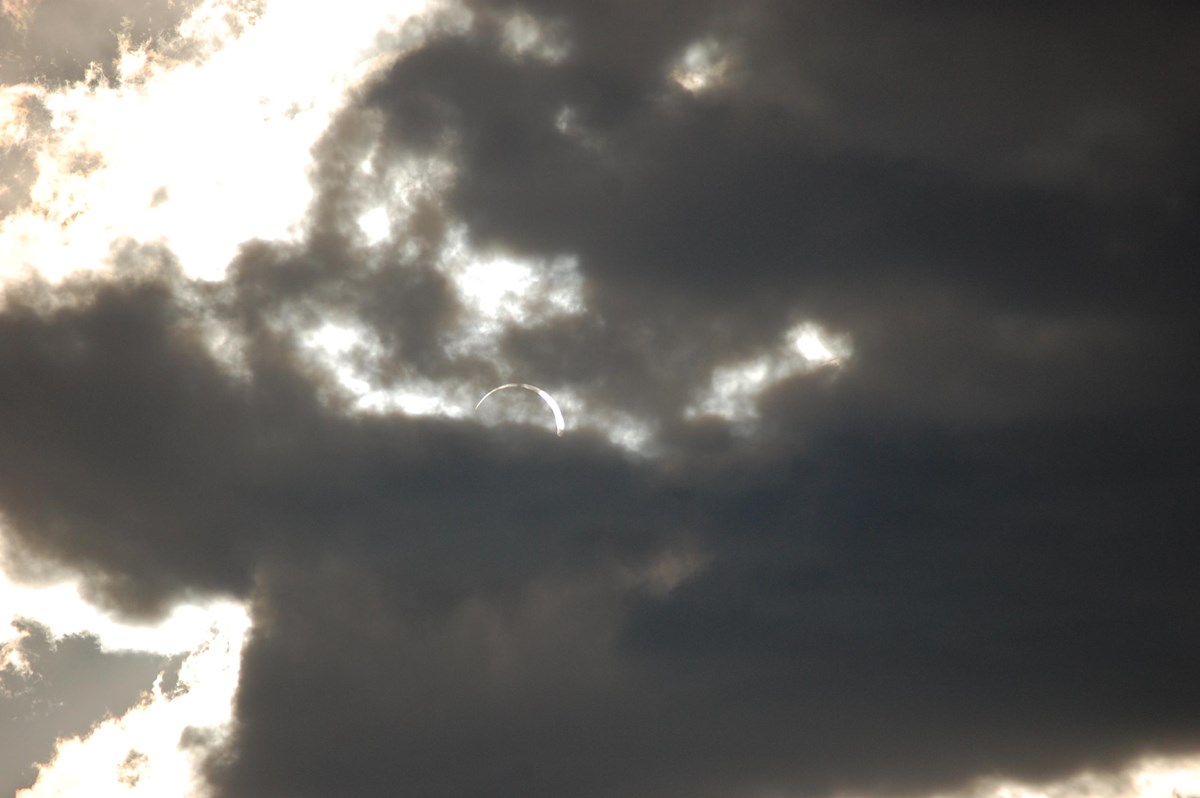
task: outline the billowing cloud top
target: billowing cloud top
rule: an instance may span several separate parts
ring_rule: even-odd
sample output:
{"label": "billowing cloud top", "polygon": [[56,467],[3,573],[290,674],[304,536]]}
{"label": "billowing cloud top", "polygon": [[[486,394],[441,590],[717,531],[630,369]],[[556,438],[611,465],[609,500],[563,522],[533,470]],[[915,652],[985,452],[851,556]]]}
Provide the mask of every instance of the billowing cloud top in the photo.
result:
{"label": "billowing cloud top", "polygon": [[[1197,250],[1200,14],[1117,3],[1079,15],[1059,7],[752,2],[465,2],[402,11],[350,3],[344,13],[215,3],[139,5],[117,38],[68,22],[70,2],[4,3],[12,56],[3,63],[1,241],[10,253],[0,325],[0,502],[12,577],[71,573],[91,601],[126,619],[153,619],[194,598],[246,601],[251,616],[230,737],[184,736],[216,796],[526,795],[558,798],[970,793],[986,778],[1049,782],[1089,768],[1118,795],[1117,772],[1137,756],[1199,750],[1197,553]],[[486,391],[505,383],[534,383],[556,398],[567,424],[561,438],[537,394]],[[68,50],[60,30],[88,41]]]}

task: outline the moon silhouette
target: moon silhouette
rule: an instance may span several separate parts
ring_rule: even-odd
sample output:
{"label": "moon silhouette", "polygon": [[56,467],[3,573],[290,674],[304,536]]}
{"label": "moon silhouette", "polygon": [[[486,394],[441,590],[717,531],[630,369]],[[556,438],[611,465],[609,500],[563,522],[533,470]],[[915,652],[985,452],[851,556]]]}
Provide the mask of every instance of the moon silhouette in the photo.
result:
{"label": "moon silhouette", "polygon": [[553,413],[558,437],[562,436],[565,429],[565,422],[561,411],[556,401],[549,393],[534,385],[521,383],[510,383],[496,387],[485,394],[474,407],[476,411],[485,400],[495,393],[505,389],[516,388],[524,389],[535,393],[544,401]]}

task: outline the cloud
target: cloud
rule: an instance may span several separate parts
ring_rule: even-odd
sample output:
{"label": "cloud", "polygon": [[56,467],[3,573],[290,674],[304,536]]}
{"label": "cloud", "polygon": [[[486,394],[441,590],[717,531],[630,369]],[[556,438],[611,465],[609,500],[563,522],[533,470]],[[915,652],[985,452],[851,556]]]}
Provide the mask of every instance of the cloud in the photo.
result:
{"label": "cloud", "polygon": [[80,2],[76,0],[6,0],[0,8],[0,48],[5,54],[0,60],[0,82],[7,84],[34,81],[62,83],[84,79],[94,63],[102,73],[114,75],[121,53],[121,38],[136,44],[148,43],[152,46],[169,39],[189,12],[198,4],[194,1],[158,0],[151,2],[132,2],[128,0],[102,0],[98,2]]}
{"label": "cloud", "polygon": [[[916,11],[763,3],[438,5],[337,62],[298,129],[280,112],[268,128],[297,133],[275,166],[312,187],[286,214],[197,215],[188,237],[115,227],[86,250],[104,269],[52,284],[36,277],[8,283],[0,323],[0,497],[17,576],[55,567],[77,575],[91,600],[124,618],[159,618],[181,602],[222,597],[246,603],[254,625],[243,653],[231,737],[187,737],[218,795],[504,794],[631,797],[979,793],[1091,774],[1118,794],[1139,757],[1194,754],[1200,738],[1188,664],[1196,659],[1194,401],[1196,163],[1187,145],[1196,117],[1182,92],[1195,15],[1161,22],[1127,7],[1077,23],[1026,9]],[[560,440],[541,415],[480,419],[471,410],[485,391],[508,381],[539,384],[559,399],[569,430]],[[25,136],[42,106],[17,98],[8,126]],[[269,7],[238,42],[280,41]],[[204,161],[214,177],[247,162],[225,138],[230,154]],[[141,785],[141,760],[125,748],[113,767]],[[25,213],[38,191],[15,181],[13,214]],[[188,249],[211,234],[224,248]]]}
{"label": "cloud", "polygon": [[120,716],[140,701],[163,664],[161,656],[130,652],[116,653],[102,652],[95,638],[81,635],[56,640],[41,626],[32,622],[20,622],[14,626],[19,635],[11,642],[0,645],[5,664],[0,671],[0,709],[6,718],[0,737],[5,782],[0,788],[15,791],[33,783],[38,762],[49,761],[57,739],[86,734],[91,727],[109,717]]}
{"label": "cloud", "polygon": [[[98,719],[83,735],[60,737],[55,747],[53,759],[41,765],[34,785],[17,793],[22,798],[45,798],[77,794],[85,790],[92,794],[109,796],[194,795],[204,789],[193,762],[196,747],[220,742],[228,718],[230,699],[236,687],[242,638],[246,624],[245,614],[228,607],[211,618],[211,625],[193,647],[171,657],[156,657],[159,672],[152,685],[144,688],[136,704],[120,714]],[[97,685],[79,677],[75,690],[90,701]],[[119,660],[145,660],[147,655],[125,653]]]}

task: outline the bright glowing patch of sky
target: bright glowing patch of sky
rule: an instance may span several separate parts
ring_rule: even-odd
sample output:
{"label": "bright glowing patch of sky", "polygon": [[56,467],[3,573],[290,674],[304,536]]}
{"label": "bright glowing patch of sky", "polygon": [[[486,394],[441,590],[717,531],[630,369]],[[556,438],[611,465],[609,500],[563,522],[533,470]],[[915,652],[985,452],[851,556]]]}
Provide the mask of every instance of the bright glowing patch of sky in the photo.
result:
{"label": "bright glowing patch of sky", "polygon": [[[42,586],[17,584],[0,577],[0,605],[13,617],[28,617],[48,628],[55,637],[76,634],[91,633],[98,637],[102,649],[109,651],[129,650],[171,654],[189,650],[207,635],[214,620],[223,623],[245,615],[241,605],[229,602],[213,602],[202,605],[183,605],[176,607],[163,622],[152,625],[137,625],[120,623],[100,611],[83,599],[75,583],[63,582]],[[0,631],[0,642],[13,639],[16,631],[10,627]]]}
{"label": "bright glowing patch of sky", "polygon": [[679,86],[689,93],[697,94],[718,86],[724,79],[730,64],[730,57],[723,46],[712,38],[695,42],[687,47],[671,69],[670,76]]}
{"label": "bright glowing patch of sky", "polygon": [[583,311],[582,282],[574,258],[562,258],[542,263],[532,263],[506,258],[479,259],[464,251],[463,257],[454,259],[445,265],[450,277],[469,310],[472,317],[468,326],[477,334],[494,335],[506,325],[532,326],[552,319],[557,316],[578,314]]}
{"label": "bright glowing patch of sky", "polygon": [[811,323],[804,323],[791,328],[783,336],[781,342],[770,351],[746,360],[720,367],[714,371],[709,389],[684,411],[688,417],[716,416],[738,424],[753,421],[757,416],[756,401],[763,392],[785,380],[823,368],[838,368],[851,354],[850,344],[846,337],[834,335]]}
{"label": "bright glowing patch of sky", "polygon": [[[219,280],[239,243],[252,238],[289,240],[296,238],[313,193],[306,172],[312,146],[344,102],[346,90],[359,83],[381,64],[378,39],[419,9],[417,2],[350,2],[339,5],[337,14],[315,15],[301,4],[271,3],[259,20],[218,0],[207,0],[182,26],[177,43],[165,50],[200,51],[200,56],[181,61],[160,53],[126,47],[119,62],[120,79],[110,84],[97,71],[87,80],[58,91],[29,85],[8,89],[0,120],[1,144],[33,148],[38,170],[30,207],[0,220],[0,243],[7,255],[3,269],[9,277],[36,270],[53,279],[79,269],[102,269],[112,244],[124,237],[168,245],[189,275]],[[48,130],[29,125],[14,104],[20,95],[37,97],[52,114]],[[318,35],[323,46],[311,47]],[[245,31],[233,42],[237,28]]]}

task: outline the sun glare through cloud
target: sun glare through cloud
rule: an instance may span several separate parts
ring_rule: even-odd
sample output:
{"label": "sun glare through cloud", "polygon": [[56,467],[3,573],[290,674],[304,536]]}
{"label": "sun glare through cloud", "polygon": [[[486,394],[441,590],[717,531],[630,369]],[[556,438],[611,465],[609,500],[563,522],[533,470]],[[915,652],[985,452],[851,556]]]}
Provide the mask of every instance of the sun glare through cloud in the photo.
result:
{"label": "sun glare through cloud", "polygon": [[697,94],[718,86],[724,79],[729,68],[731,60],[724,47],[716,40],[709,38],[694,43],[688,46],[672,68],[670,73],[671,77],[681,88],[692,94]]}

